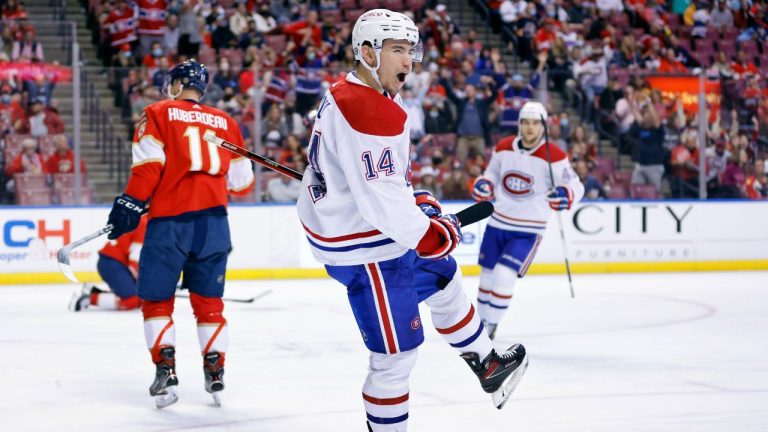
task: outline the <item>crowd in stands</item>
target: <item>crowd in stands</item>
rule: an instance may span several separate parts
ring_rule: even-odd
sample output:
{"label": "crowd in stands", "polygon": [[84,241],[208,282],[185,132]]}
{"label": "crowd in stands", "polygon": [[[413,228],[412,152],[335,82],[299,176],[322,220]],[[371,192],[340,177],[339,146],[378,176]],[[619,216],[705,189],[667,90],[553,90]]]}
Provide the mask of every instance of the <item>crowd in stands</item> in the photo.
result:
{"label": "crowd in stands", "polygon": [[[313,115],[325,88],[355,66],[349,39],[352,25],[364,10],[381,6],[404,11],[418,24],[425,47],[425,62],[415,64],[402,94],[412,125],[412,176],[415,187],[434,190],[441,199],[466,199],[474,177],[483,171],[497,139],[516,131],[518,110],[529,98],[543,99],[552,112],[549,138],[565,148],[593,198],[656,197],[663,195],[682,198],[698,196],[698,116],[679,101],[652,88],[643,73],[708,74],[708,79],[719,81],[723,92],[718,105],[710,105],[704,168],[709,196],[765,198],[767,193],[764,162],[768,135],[768,97],[764,89],[768,58],[762,43],[768,32],[765,0],[719,2],[643,0],[595,0],[476,1],[503,44],[501,49],[487,47],[474,31],[463,32],[444,4],[422,0],[324,0],[305,2],[289,0],[136,0],[90,1],[90,10],[104,64],[115,67],[109,79],[126,121],[135,122],[144,106],[158,99],[168,66],[193,56],[207,65],[214,76],[205,102],[230,112],[240,122],[248,146],[254,144],[255,101],[259,101],[262,152],[286,165],[303,169]],[[265,198],[291,201],[290,183],[267,175]],[[633,171],[619,171],[616,159],[603,156],[601,142],[608,142],[635,162]],[[546,92],[562,92],[568,109],[556,114]],[[522,67],[517,71],[509,67],[516,58]]]}
{"label": "crowd in stands", "polygon": [[[19,74],[3,72],[0,78],[0,204],[7,203],[32,204],[74,203],[74,152],[65,132],[65,125],[58,111],[58,101],[52,97],[57,77],[52,74],[46,74],[43,69],[28,69],[16,68]],[[36,40],[36,29],[30,22],[21,2],[14,0],[2,1],[0,28],[0,68],[7,63],[22,64],[40,64],[45,62],[44,46]],[[85,173],[85,164],[81,162],[81,172]],[[83,174],[84,184],[88,187]]]}

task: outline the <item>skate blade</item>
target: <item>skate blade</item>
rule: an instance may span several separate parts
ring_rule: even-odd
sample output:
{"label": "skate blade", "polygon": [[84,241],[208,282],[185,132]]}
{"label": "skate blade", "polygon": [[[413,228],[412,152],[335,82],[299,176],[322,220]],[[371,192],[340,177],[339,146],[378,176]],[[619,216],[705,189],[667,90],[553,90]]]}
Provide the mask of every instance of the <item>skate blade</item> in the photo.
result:
{"label": "skate blade", "polygon": [[157,408],[162,409],[171,405],[178,401],[178,395],[176,386],[170,386],[165,389],[165,393],[153,396]]}
{"label": "skate blade", "polygon": [[221,392],[219,391],[215,392],[212,392],[211,395],[212,396],[214,405],[218,407],[221,407]]}
{"label": "skate blade", "polygon": [[527,353],[520,366],[505,380],[500,389],[493,393],[492,396],[494,404],[498,409],[502,409],[505,404],[519,383],[527,369],[529,364]]}

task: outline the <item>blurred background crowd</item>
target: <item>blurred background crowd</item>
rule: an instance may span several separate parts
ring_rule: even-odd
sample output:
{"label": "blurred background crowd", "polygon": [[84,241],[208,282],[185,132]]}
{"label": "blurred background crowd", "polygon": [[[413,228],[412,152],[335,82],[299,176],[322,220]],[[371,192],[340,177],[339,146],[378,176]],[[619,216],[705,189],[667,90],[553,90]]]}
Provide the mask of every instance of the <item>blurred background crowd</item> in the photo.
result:
{"label": "blurred background crowd", "polygon": [[[483,172],[499,138],[516,132],[518,111],[528,99],[541,100],[550,110],[549,138],[567,152],[591,199],[654,198],[698,198],[700,173],[703,169],[707,197],[764,199],[768,194],[764,159],[768,145],[768,53],[763,46],[768,33],[768,5],[765,0],[700,1],[678,0],[534,0],[528,1],[324,0],[304,2],[289,0],[90,0],[83,3],[115,106],[130,132],[145,106],[162,98],[161,89],[169,67],[190,57],[205,63],[213,77],[205,102],[231,113],[241,125],[247,146],[293,168],[303,171],[312,119],[325,89],[354,67],[350,33],[355,21],[365,10],[381,7],[404,12],[418,24],[425,49],[424,63],[415,63],[401,96],[411,123],[413,187],[431,190],[441,199],[469,199],[472,181]],[[1,81],[0,121],[6,141],[4,163],[6,202],[15,200],[14,174],[31,170],[51,175],[73,169],[60,161],[71,153],[52,94],[56,81],[44,76]],[[45,62],[43,45],[35,42],[34,29],[27,28],[22,4],[8,0],[2,4],[4,24],[0,39],[0,62]],[[701,124],[691,101],[654,86],[648,75],[701,76],[719,88],[706,104],[709,117]],[[265,170],[263,187],[245,201],[292,202],[298,195],[298,183]],[[705,140],[704,164],[700,165],[699,142]]]}

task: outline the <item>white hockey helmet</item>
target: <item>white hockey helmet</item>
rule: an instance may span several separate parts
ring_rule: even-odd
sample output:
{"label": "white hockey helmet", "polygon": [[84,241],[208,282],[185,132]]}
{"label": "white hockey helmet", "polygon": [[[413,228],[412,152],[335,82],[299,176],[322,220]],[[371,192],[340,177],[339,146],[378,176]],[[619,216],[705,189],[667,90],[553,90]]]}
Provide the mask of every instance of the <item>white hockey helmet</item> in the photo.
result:
{"label": "white hockey helmet", "polygon": [[526,119],[538,120],[541,121],[542,119],[546,122],[548,118],[547,112],[544,106],[539,102],[534,101],[530,101],[525,103],[520,111],[519,116],[519,120]]}
{"label": "white hockey helmet", "polygon": [[383,9],[373,9],[365,13],[358,18],[352,30],[352,44],[355,59],[364,63],[362,56],[362,47],[365,42],[369,42],[376,51],[378,60],[378,55],[382,48],[385,39],[408,40],[412,45],[410,53],[413,62],[421,62],[423,57],[423,48],[419,36],[419,30],[409,17],[401,13]]}

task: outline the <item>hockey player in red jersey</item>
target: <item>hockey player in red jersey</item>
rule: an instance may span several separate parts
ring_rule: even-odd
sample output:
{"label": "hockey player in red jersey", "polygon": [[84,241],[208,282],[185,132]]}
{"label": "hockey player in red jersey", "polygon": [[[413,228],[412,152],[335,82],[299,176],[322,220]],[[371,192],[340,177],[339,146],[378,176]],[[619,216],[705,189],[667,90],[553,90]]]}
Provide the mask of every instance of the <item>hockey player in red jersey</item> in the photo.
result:
{"label": "hockey player in red jersey", "polygon": [[571,165],[565,152],[554,144],[545,142],[543,121],[547,121],[547,111],[541,103],[529,100],[520,111],[520,135],[502,138],[497,145],[484,174],[474,182],[472,194],[475,201],[495,200],[495,210],[489,221],[480,247],[479,262],[481,267],[480,284],[477,300],[479,314],[490,337],[494,338],[497,327],[513,298],[513,288],[517,280],[524,277],[534,258],[552,212],[567,210],[584,196],[584,187]]}
{"label": "hockey player in red jersey", "polygon": [[193,60],[188,60],[174,67],[169,73],[164,91],[171,99],[148,105],[134,135],[132,172],[124,193],[115,199],[108,222],[114,227],[108,237],[114,239],[135,229],[150,200],[147,230],[139,261],[138,294],[142,301],[145,337],[152,359],[156,366],[156,377],[149,390],[159,409],[176,402],[178,380],[175,370],[175,329],[173,320],[174,294],[181,272],[190,291],[190,300],[197,322],[198,337],[202,354],[206,391],[212,394],[216,403],[223,388],[224,359],[228,344],[227,323],[223,316],[223,294],[227,258],[231,243],[226,209],[228,193],[239,194],[247,193],[253,186],[253,172],[251,162],[204,140],[203,135],[212,133],[236,145],[244,145],[239,126],[226,112],[200,104],[208,84],[209,76],[205,66]]}
{"label": "hockey player in red jersey", "polygon": [[515,344],[504,352],[497,352],[483,329],[483,324],[462,289],[461,271],[450,254],[461,240],[460,222],[455,215],[443,214],[439,202],[426,191],[414,191],[408,179],[410,147],[409,124],[399,93],[414,62],[422,58],[418,30],[412,20],[403,14],[376,8],[361,15],[353,28],[352,43],[358,67],[327,90],[316,115],[309,150],[309,167],[305,172],[297,209],[315,259],[325,264],[328,274],[346,287],[349,301],[363,340],[369,351],[369,374],[363,386],[362,401],[366,411],[368,430],[376,432],[406,431],[409,413],[409,377],[425,335],[418,306],[421,301],[429,307],[436,330],[463,358],[498,408],[502,407],[523,375],[528,361],[523,345]]}
{"label": "hockey player in red jersey", "polygon": [[108,241],[100,251],[97,266],[98,273],[110,289],[105,291],[90,283],[83,284],[83,289],[76,291],[70,304],[70,309],[77,312],[93,308],[104,310],[133,310],[140,306],[141,302],[137,295],[136,281],[138,276],[138,266],[139,256],[144,240],[147,222],[147,217],[142,217],[138,228],[115,239]]}

